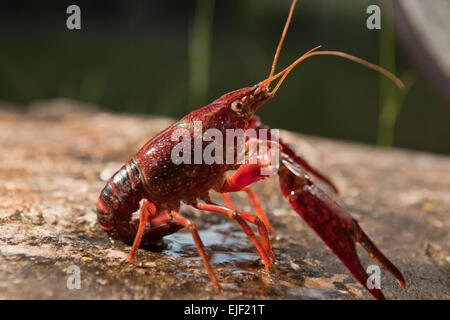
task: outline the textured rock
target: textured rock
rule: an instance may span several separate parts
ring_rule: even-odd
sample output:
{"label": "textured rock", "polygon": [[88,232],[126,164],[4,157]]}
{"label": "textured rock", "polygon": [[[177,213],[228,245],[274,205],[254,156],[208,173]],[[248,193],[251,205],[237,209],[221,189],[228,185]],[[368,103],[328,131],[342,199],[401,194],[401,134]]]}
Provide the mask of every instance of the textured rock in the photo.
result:
{"label": "textured rock", "polygon": [[[281,276],[267,276],[250,241],[244,235],[237,225],[213,213],[202,213],[184,206],[183,213],[193,219],[198,226],[216,272],[225,290],[219,290],[212,286],[189,234],[183,230],[169,237],[149,250],[139,250],[136,266],[125,262],[130,247],[109,239],[96,222],[95,203],[105,181],[150,138],[169,124],[170,120],[150,117],[108,114],[68,100],[53,100],[35,104],[24,114],[8,109],[0,110],[0,298],[81,299],[316,299],[324,298],[349,299],[371,298],[333,254],[280,196],[275,178],[256,185],[255,189],[264,201],[264,206],[281,239],[272,242]],[[336,200],[352,213],[379,247],[404,273],[408,285],[404,293],[389,274],[382,272],[382,288],[388,298],[405,299],[449,299],[449,255],[450,157],[408,151],[384,149],[352,143],[347,143],[283,132],[284,136],[313,164],[335,181],[343,194]],[[68,289],[67,284],[73,265],[80,267],[81,289]],[[240,208],[251,209],[244,196],[238,193],[232,195]],[[363,250],[359,250],[365,266],[372,264]]]}

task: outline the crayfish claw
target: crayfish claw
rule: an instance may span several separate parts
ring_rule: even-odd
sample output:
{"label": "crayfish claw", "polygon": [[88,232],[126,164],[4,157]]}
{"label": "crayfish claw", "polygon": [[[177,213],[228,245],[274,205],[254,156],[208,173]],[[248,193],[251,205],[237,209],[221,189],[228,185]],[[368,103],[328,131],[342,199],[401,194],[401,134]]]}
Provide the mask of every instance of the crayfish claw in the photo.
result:
{"label": "crayfish claw", "polygon": [[405,281],[401,273],[381,252],[363,231],[355,219],[322,191],[312,183],[311,179],[304,172],[296,163],[291,161],[287,155],[283,155],[282,163],[278,172],[281,190],[283,195],[293,208],[306,222],[337,256],[357,280],[377,299],[385,299],[381,290],[368,281],[369,277],[362,265],[356,251],[356,242],[360,243],[367,251],[372,259],[395,276],[404,290],[405,286]]}
{"label": "crayfish claw", "polygon": [[357,241],[368,253],[369,257],[381,266],[388,271],[396,278],[400,285],[403,291],[406,287],[406,283],[404,278],[402,274],[395,265],[392,264],[375,245],[360,227],[355,219],[355,223],[358,229],[358,237]]}

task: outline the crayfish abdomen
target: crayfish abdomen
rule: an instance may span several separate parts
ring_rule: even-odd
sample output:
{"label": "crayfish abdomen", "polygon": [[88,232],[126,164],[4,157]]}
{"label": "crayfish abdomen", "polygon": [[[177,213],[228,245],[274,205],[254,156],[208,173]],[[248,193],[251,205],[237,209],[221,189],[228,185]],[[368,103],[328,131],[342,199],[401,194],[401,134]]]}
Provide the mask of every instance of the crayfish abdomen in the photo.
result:
{"label": "crayfish abdomen", "polygon": [[[141,173],[134,161],[130,160],[112,176],[102,191],[97,203],[97,214],[99,223],[102,229],[107,232],[112,238],[123,241],[128,244],[132,244],[136,236],[139,225],[139,219],[132,219],[132,214],[138,210],[140,206],[140,201],[146,196]],[[158,223],[147,227],[142,237],[142,244],[144,245],[159,240],[165,236],[173,233],[179,230],[182,226],[169,220],[164,219]]]}

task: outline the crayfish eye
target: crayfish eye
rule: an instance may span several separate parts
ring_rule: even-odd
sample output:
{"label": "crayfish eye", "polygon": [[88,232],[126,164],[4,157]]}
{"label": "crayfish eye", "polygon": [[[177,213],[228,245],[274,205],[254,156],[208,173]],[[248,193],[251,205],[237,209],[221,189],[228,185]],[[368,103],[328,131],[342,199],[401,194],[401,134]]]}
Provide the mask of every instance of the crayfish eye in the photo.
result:
{"label": "crayfish eye", "polygon": [[235,112],[240,112],[242,108],[242,102],[238,101],[234,101],[231,105],[231,109]]}

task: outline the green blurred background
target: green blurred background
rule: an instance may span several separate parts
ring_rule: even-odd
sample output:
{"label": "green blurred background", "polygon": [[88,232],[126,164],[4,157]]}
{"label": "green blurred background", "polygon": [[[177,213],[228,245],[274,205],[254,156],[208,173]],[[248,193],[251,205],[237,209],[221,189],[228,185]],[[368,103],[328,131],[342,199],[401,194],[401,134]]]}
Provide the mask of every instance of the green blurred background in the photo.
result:
{"label": "green blurred background", "polygon": [[[0,99],[16,103],[25,109],[34,100],[64,97],[85,101],[114,112],[145,113],[178,118],[229,91],[254,84],[268,76],[273,57],[290,5],[290,0],[239,0],[129,1],[7,1],[0,2]],[[426,81],[394,36],[388,16],[393,1],[333,0],[303,0],[298,3],[278,64],[279,71],[307,50],[321,44],[325,50],[343,51],[385,66],[401,77],[408,87],[404,92],[397,91],[393,84],[384,82],[378,74],[359,65],[334,57],[316,57],[300,64],[288,77],[274,99],[258,112],[263,121],[273,127],[326,137],[450,154],[450,110],[444,101]],[[378,4],[383,10],[381,31],[366,29],[366,10],[369,4]],[[81,30],[71,31],[66,28],[66,7],[76,3],[81,9]]]}

